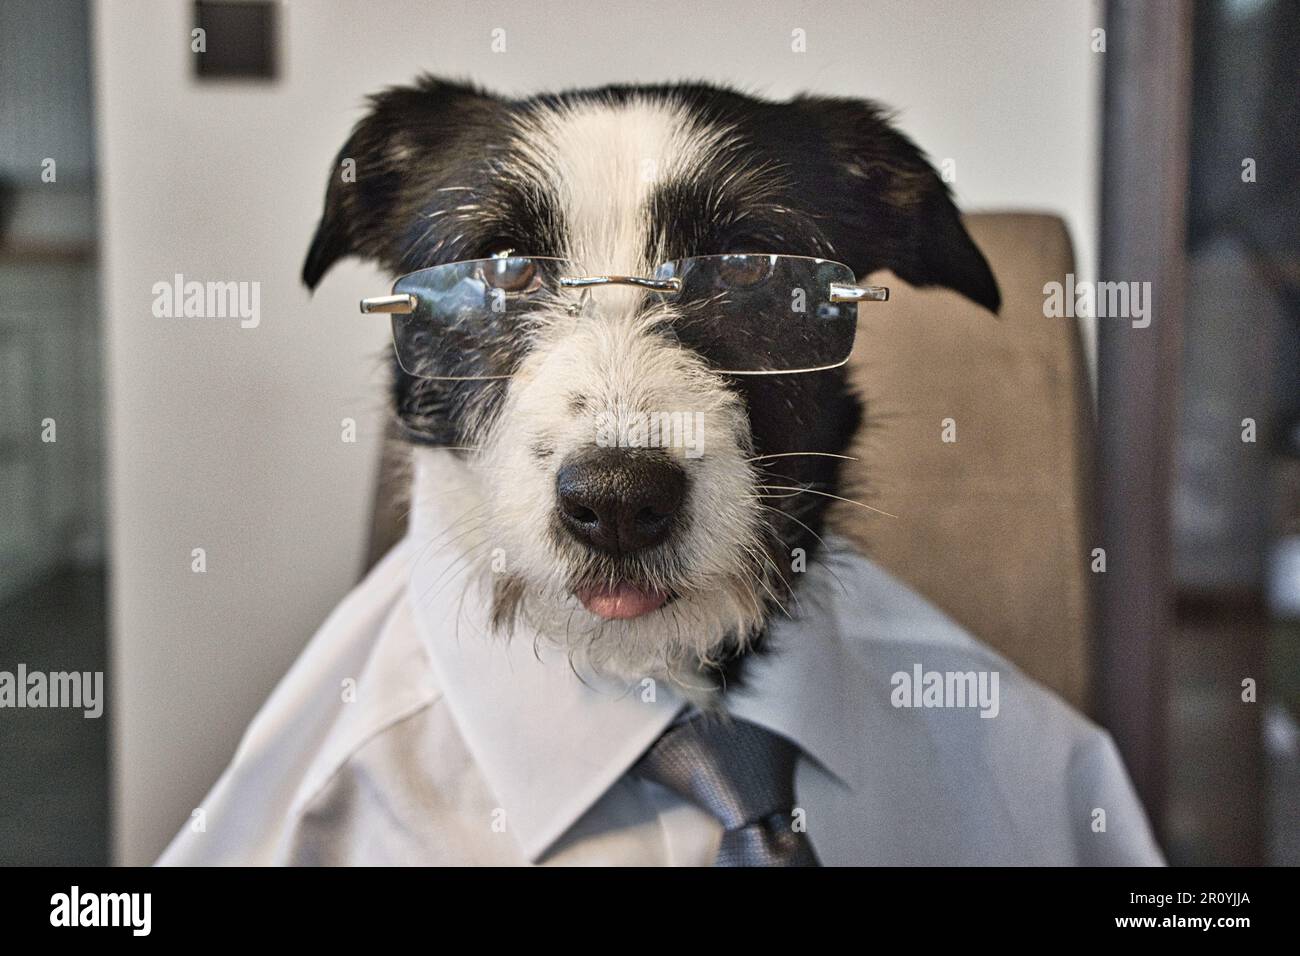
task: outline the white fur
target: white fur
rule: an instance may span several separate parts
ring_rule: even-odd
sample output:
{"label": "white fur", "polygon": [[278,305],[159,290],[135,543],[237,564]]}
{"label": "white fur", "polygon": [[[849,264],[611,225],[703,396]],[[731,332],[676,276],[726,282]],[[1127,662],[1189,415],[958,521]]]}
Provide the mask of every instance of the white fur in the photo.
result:
{"label": "white fur", "polygon": [[[592,289],[585,314],[575,317],[557,309],[537,322],[530,351],[509,386],[503,409],[477,438],[473,467],[481,474],[487,499],[483,517],[484,554],[504,555],[504,572],[525,583],[522,614],[544,636],[594,666],[626,678],[666,677],[689,689],[699,687],[698,664],[714,660],[727,641],[743,643],[761,624],[767,587],[747,420],[741,402],[697,356],[649,328],[655,318],[635,314],[645,292],[620,286]],[[510,174],[527,176],[556,198],[568,232],[567,258],[589,273],[646,274],[656,263],[647,260],[649,226],[644,206],[656,182],[704,168],[732,143],[730,130],[704,127],[679,106],[642,99],[626,105],[592,104],[536,112],[518,127],[516,151],[522,158]],[[556,472],[570,454],[595,444],[601,419],[668,412],[700,413],[704,428],[702,456],[687,456],[681,448],[666,449],[688,473],[684,530],[664,545],[665,553],[639,561],[640,581],[675,592],[679,598],[659,610],[631,621],[605,621],[587,612],[573,594],[574,583],[592,559],[578,542],[550,533],[556,504]],[[532,450],[541,441],[554,451],[540,462]],[[575,395],[585,400],[581,409],[572,408]]]}
{"label": "white fur", "polygon": [[[721,164],[737,140],[733,131],[726,127],[704,125],[679,104],[644,97],[622,105],[591,103],[537,110],[520,122],[514,145],[525,175],[557,198],[568,228],[566,257],[590,273],[644,274],[659,263],[646,257],[649,224],[643,206],[657,184],[689,176],[713,163]],[[632,290],[607,290],[626,297]]]}

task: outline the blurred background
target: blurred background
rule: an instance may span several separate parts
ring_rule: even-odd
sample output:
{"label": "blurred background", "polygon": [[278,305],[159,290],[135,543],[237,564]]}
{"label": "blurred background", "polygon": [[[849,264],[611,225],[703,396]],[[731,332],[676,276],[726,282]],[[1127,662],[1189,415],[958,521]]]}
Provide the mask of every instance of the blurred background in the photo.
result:
{"label": "blurred background", "polygon": [[[151,863],[228,762],[245,724],[364,565],[383,429],[385,327],[356,315],[356,299],[388,285],[372,268],[348,262],[310,299],[297,278],[334,156],[371,92],[424,71],[469,78],[506,94],[580,85],[702,77],[779,98],[804,90],[881,99],[937,164],[951,160],[955,197],[966,211],[1034,210],[1061,216],[1071,234],[1078,281],[1110,276],[1152,280],[1158,300],[1152,329],[1080,319],[1096,409],[1095,524],[1111,563],[1130,570],[1096,576],[1089,713],[1115,734],[1172,863],[1300,864],[1300,299],[1299,5],[1288,0],[887,2],[691,3],[669,0],[618,11],[584,0],[519,8],[514,2],[73,0],[4,0],[0,16],[0,671],[105,671],[109,709],[97,721],[72,710],[0,710],[0,864]],[[261,323],[161,321],[151,313],[155,282],[187,279],[260,282]],[[356,421],[356,442],[338,440],[343,419]]]}

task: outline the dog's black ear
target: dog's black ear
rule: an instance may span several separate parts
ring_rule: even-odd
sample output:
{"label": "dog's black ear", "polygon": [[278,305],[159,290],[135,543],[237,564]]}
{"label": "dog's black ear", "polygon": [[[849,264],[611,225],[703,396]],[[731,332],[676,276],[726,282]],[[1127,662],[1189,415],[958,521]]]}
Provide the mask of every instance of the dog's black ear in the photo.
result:
{"label": "dog's black ear", "polygon": [[423,203],[451,175],[464,138],[488,132],[499,122],[501,101],[471,86],[425,76],[409,86],[391,88],[369,98],[369,113],[357,124],[331,167],[323,212],[303,266],[302,281],[312,290],[335,262],[347,255],[377,261],[393,272],[402,270],[402,258],[411,250],[411,231]]}
{"label": "dog's black ear", "polygon": [[832,206],[825,210],[825,224],[839,256],[860,275],[887,267],[912,286],[946,286],[996,313],[1001,303],[1000,291],[986,260],[968,234],[946,186],[918,147],[906,136],[894,128],[879,105],[864,100],[802,96],[792,102],[812,123],[819,134],[813,138],[832,154],[833,165],[826,195]]}

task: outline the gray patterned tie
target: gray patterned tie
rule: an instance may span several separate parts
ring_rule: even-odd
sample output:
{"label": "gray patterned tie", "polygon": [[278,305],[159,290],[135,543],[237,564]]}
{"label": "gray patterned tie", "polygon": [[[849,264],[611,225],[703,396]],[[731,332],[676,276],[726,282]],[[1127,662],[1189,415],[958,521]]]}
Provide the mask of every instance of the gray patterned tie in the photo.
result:
{"label": "gray patterned tie", "polygon": [[661,784],[715,816],[725,827],[715,866],[818,866],[806,833],[793,830],[794,770],[800,750],[785,738],[751,723],[724,716],[698,714],[666,730],[631,770],[635,775]]}

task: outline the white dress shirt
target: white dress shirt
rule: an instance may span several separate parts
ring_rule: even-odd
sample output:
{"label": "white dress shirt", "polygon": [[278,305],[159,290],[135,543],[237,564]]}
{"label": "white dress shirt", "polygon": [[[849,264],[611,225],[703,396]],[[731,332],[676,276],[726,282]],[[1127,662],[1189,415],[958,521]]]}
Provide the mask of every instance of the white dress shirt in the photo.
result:
{"label": "white dress shirt", "polygon": [[[620,686],[572,671],[567,656],[520,632],[508,641],[487,629],[489,581],[472,571],[454,529],[476,494],[463,465],[447,452],[420,451],[411,532],[332,613],[249,727],[231,764],[158,862],[165,864],[397,864],[710,865],[722,830],[709,814],[626,771],[684,708],[667,683]],[[797,812],[823,864],[1160,864],[1161,858],[1110,737],[842,541],[828,535],[829,548],[807,569],[794,618],[773,621],[767,652],[749,662],[742,687],[726,695],[730,712],[789,737],[804,752],[796,773]],[[901,685],[916,672],[997,675],[997,709],[923,706],[921,692]]]}

